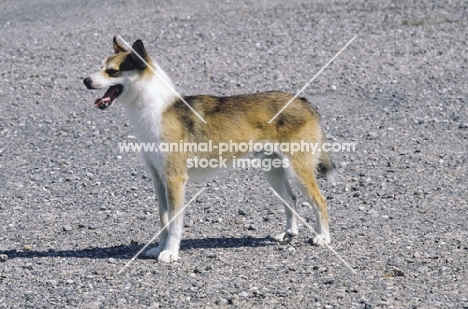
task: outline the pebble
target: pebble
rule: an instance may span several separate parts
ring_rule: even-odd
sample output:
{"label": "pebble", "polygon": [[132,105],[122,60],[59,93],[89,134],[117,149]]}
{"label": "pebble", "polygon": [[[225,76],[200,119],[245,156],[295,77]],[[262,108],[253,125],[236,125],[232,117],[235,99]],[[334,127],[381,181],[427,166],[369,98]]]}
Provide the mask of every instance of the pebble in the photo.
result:
{"label": "pebble", "polygon": [[244,291],[240,292],[238,295],[241,297],[249,297],[250,295],[250,294]]}
{"label": "pebble", "polygon": [[4,254],[0,254],[0,262],[4,262],[8,260],[8,255]]}
{"label": "pebble", "polygon": [[24,245],[23,248],[24,251],[28,251],[32,250],[32,247],[29,245]]}
{"label": "pebble", "polygon": [[64,225],[63,228],[64,231],[72,231],[72,227],[69,225]]}
{"label": "pebble", "polygon": [[247,214],[247,212],[243,209],[239,209],[238,212],[239,215],[246,216]]}
{"label": "pebble", "polygon": [[422,257],[422,254],[420,252],[416,252],[413,254],[413,258],[414,258],[418,259]]}
{"label": "pebble", "polygon": [[32,263],[27,263],[22,267],[29,270],[33,270],[33,266]]}

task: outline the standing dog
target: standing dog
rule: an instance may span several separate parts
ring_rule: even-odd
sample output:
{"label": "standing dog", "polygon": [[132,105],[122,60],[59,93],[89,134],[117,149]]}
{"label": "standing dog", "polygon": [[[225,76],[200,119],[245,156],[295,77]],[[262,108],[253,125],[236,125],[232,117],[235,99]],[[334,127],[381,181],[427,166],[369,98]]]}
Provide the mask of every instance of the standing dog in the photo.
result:
{"label": "standing dog", "polygon": [[[258,143],[288,143],[301,141],[321,146],[325,141],[324,134],[320,126],[318,113],[305,98],[295,98],[289,106],[269,124],[269,120],[294,96],[278,91],[273,91],[226,97],[218,97],[206,95],[186,96],[183,101],[175,94],[172,81],[159,66],[149,57],[141,40],[135,41],[130,52],[114,36],[113,45],[115,53],[103,60],[101,70],[84,79],[84,83],[88,89],[100,89],[108,87],[103,97],[95,101],[95,106],[101,109],[109,107],[114,101],[122,103],[138,138],[141,143],[205,143],[210,139],[214,144],[226,142],[243,143],[250,141]],[[329,177],[333,172],[334,166],[327,153],[323,151],[289,153],[281,151],[270,153],[264,151],[254,154],[262,159],[289,159],[288,167],[278,166],[264,172],[267,180],[276,192],[295,210],[296,200],[288,180],[288,173],[297,181],[301,191],[315,207],[316,223],[315,228],[317,235],[312,241],[318,245],[330,244],[328,217],[325,198],[321,194],[315,177],[317,168]],[[143,158],[152,177],[159,205],[160,220],[163,227],[180,211],[184,204],[185,186],[189,180],[202,180],[212,169],[204,169],[188,166],[187,161],[196,157],[210,160],[218,157],[218,153],[210,152],[193,151],[189,152],[145,152]],[[146,255],[167,263],[177,261],[183,226],[183,218],[181,214],[160,234],[159,247],[150,249]],[[286,230],[275,237],[279,241],[289,240],[298,234],[296,217],[289,207],[285,207],[287,218]],[[231,149],[223,155],[231,160],[248,155],[236,149]],[[202,121],[198,116],[202,117],[206,122]]]}

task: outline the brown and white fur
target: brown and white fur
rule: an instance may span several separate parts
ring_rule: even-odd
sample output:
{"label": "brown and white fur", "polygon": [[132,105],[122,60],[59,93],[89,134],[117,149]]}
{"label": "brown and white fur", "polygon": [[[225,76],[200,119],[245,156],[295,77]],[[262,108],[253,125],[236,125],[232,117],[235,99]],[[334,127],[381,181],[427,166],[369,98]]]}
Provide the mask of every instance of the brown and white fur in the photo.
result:
{"label": "brown and white fur", "polygon": [[[205,123],[179,99],[173,90],[173,83],[160,67],[150,59],[140,39],[131,46],[134,51],[127,51],[115,37],[113,42],[115,54],[108,57],[102,62],[102,69],[86,78],[84,82],[88,89],[98,89],[110,87],[103,98],[96,100],[95,105],[102,109],[106,108],[114,101],[121,103],[124,107],[139,141],[145,143],[179,142],[202,143],[212,139],[213,144],[232,141],[238,143],[251,141],[258,142],[276,142],[283,143],[303,141],[320,145],[326,141],[319,122],[319,114],[305,98],[297,98],[269,124],[269,120],[294,96],[278,91],[273,91],[225,97],[218,97],[206,95],[184,96],[185,101],[207,122]],[[256,153],[263,158],[289,158],[289,168],[274,168],[264,173],[267,180],[275,191],[292,207],[296,208],[296,199],[288,180],[288,175],[292,175],[299,185],[301,191],[315,208],[316,222],[315,229],[318,236],[312,239],[315,244],[322,245],[330,243],[330,238],[326,200],[320,192],[316,178],[317,169],[330,176],[334,170],[334,166],[327,153],[323,151],[319,152],[275,153],[268,155],[264,153]],[[196,153],[180,152],[145,152],[143,157],[153,180],[159,206],[161,226],[165,226],[184,205],[184,195],[187,182],[201,180],[212,172],[206,169],[187,168],[187,159],[197,156],[201,158],[218,158],[218,153],[200,152]],[[178,260],[183,227],[183,216],[179,215],[160,235],[159,247],[151,248],[146,255],[167,263]],[[285,230],[275,237],[278,241],[291,240],[298,232],[296,217],[289,208],[285,207],[287,222]],[[248,154],[231,152],[223,154],[224,158],[241,157]],[[137,56],[135,52],[142,56],[148,64],[158,73],[156,74]]]}

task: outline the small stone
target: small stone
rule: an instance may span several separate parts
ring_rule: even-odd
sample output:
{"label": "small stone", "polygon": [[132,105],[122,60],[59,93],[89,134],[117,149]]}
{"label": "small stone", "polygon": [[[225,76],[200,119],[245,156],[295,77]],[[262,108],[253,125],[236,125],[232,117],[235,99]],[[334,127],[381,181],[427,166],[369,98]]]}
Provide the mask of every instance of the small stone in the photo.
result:
{"label": "small stone", "polygon": [[29,245],[24,245],[23,248],[24,251],[29,251],[33,248]]}
{"label": "small stone", "polygon": [[114,258],[110,258],[106,261],[111,264],[116,264],[117,263],[115,259]]}
{"label": "small stone", "polygon": [[366,139],[369,140],[375,140],[377,137],[377,133],[373,132],[369,132],[368,134],[367,132]]}
{"label": "small stone", "polygon": [[70,279],[69,279],[65,281],[66,284],[71,285],[75,282],[74,281]]}
{"label": "small stone", "polygon": [[378,196],[383,197],[385,195],[385,191],[381,190],[379,190],[376,192]]}
{"label": "small stone", "polygon": [[257,230],[256,226],[254,225],[249,225],[248,228],[248,230],[253,230],[253,231]]}
{"label": "small stone", "polygon": [[302,202],[301,205],[302,207],[306,207],[310,206],[310,203],[308,202]]}
{"label": "small stone", "polygon": [[354,193],[353,196],[354,197],[360,197],[361,195],[362,194],[358,191]]}
{"label": "small stone", "polygon": [[23,268],[31,270],[33,270],[33,268],[32,263],[26,263],[23,267]]}
{"label": "small stone", "polygon": [[249,293],[248,293],[244,291],[240,292],[238,295],[241,297],[249,297]]}
{"label": "small stone", "polygon": [[219,305],[223,305],[228,303],[229,302],[225,299],[221,297],[219,297],[216,301],[215,299],[215,304]]}
{"label": "small stone", "polygon": [[345,289],[345,292],[350,293],[358,293],[358,292],[357,288],[353,287],[349,287]]}
{"label": "small stone", "polygon": [[416,252],[412,255],[414,256],[412,257],[417,259],[422,257],[422,254],[420,252]]}
{"label": "small stone", "polygon": [[55,280],[48,280],[48,284],[50,284],[52,286],[57,286],[58,282]]}
{"label": "small stone", "polygon": [[293,247],[289,247],[288,250],[290,252],[294,252],[297,250]]}
{"label": "small stone", "polygon": [[195,268],[194,271],[195,274],[201,274],[202,272],[202,270],[198,268]]}
{"label": "small stone", "polygon": [[405,276],[405,275],[404,271],[400,269],[395,267],[393,271],[394,271],[394,276],[406,277]]}
{"label": "small stone", "polygon": [[0,254],[0,262],[4,262],[8,260],[8,256],[5,254]]}
{"label": "small stone", "polygon": [[459,128],[462,129],[467,129],[468,127],[468,123],[461,123],[460,125],[459,123]]}
{"label": "small stone", "polygon": [[331,85],[330,87],[332,91],[335,91],[336,89],[336,85]]}
{"label": "small stone", "polygon": [[71,231],[72,229],[73,228],[69,225],[64,225],[63,228],[64,231]]}
{"label": "small stone", "polygon": [[97,301],[95,302],[93,302],[88,304],[83,307],[86,309],[99,309],[101,307],[102,303]]}
{"label": "small stone", "polygon": [[247,212],[245,210],[241,209],[239,209],[238,212],[239,215],[246,216],[247,214]]}

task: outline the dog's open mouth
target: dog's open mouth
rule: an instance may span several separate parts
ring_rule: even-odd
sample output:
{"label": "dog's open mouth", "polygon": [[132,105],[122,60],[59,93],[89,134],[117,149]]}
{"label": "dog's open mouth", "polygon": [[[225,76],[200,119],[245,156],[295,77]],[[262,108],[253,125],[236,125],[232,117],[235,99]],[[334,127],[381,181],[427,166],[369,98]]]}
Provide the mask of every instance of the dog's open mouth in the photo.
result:
{"label": "dog's open mouth", "polygon": [[119,84],[117,85],[110,86],[108,90],[107,90],[102,98],[96,100],[94,104],[97,107],[102,110],[105,109],[110,106],[115,99],[122,93],[123,87],[123,86]]}

